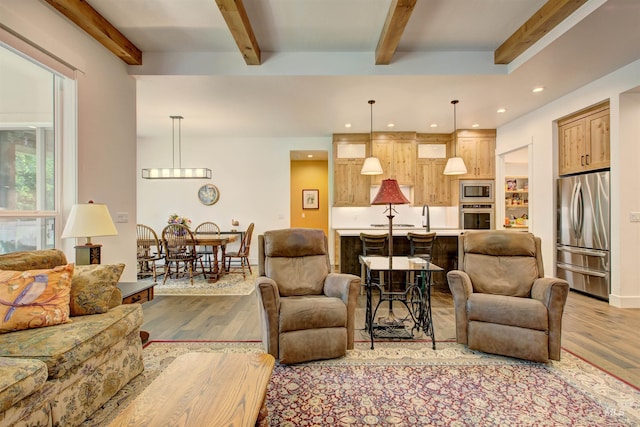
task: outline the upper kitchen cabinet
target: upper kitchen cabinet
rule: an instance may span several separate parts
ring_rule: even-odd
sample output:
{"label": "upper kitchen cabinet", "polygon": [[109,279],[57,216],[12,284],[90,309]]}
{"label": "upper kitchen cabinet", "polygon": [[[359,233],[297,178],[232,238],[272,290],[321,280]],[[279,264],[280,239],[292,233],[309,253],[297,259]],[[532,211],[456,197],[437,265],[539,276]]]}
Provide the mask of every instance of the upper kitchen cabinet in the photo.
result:
{"label": "upper kitchen cabinet", "polygon": [[371,181],[370,176],[360,174],[365,158],[369,156],[369,134],[333,134],[333,141],[334,190],[334,207],[355,206],[370,206],[370,191]]}
{"label": "upper kitchen cabinet", "polygon": [[495,179],[495,156],[496,134],[496,130],[458,130],[455,135],[457,147],[456,148],[456,154],[463,159],[467,168],[467,174],[455,176],[458,179]]}
{"label": "upper kitchen cabinet", "polygon": [[443,174],[447,162],[448,154],[451,148],[452,138],[452,134],[417,134],[417,148],[416,175],[414,191],[414,205],[447,206],[451,206],[451,180],[449,176]]}
{"label": "upper kitchen cabinet", "polygon": [[380,160],[384,174],[371,177],[371,185],[380,185],[383,179],[396,179],[400,185],[412,186],[415,184],[416,164],[416,132],[373,132],[372,155]]}
{"label": "upper kitchen cabinet", "polygon": [[607,168],[610,166],[610,120],[609,101],[558,120],[559,175],[564,175]]}

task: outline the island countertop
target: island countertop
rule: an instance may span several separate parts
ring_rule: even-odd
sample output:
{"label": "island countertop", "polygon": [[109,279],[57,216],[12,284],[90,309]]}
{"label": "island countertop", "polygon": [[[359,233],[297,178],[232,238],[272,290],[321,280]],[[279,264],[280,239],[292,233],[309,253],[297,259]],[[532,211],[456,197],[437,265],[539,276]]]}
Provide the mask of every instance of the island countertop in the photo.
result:
{"label": "island countertop", "polygon": [[[362,233],[373,234],[384,234],[388,233],[388,227],[364,227],[360,228],[335,228],[334,231],[340,236],[358,236]],[[393,227],[392,232],[394,236],[406,236],[408,232],[419,233],[426,233],[425,228],[423,227]],[[436,232],[436,236],[459,236],[464,230],[453,228],[431,228],[431,232]]]}

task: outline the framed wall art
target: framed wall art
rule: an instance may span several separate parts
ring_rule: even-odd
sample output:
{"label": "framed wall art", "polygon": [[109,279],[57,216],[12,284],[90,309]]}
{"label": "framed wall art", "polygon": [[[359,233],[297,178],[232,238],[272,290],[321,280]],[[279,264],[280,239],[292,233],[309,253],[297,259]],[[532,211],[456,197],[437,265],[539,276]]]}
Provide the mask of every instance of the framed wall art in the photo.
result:
{"label": "framed wall art", "polygon": [[302,189],[302,209],[319,209],[319,189]]}

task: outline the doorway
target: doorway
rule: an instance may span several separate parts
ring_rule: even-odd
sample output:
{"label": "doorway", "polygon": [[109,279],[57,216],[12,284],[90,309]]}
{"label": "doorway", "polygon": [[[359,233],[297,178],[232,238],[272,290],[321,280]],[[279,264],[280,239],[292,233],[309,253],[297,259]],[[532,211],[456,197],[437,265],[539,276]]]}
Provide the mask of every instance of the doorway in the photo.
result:
{"label": "doorway", "polygon": [[[529,231],[531,227],[531,222],[532,218],[530,217],[532,201],[530,197],[531,192],[530,167],[530,150],[528,145],[503,154],[500,157],[502,161],[503,179],[502,185],[498,185],[500,191],[497,191],[496,208],[501,214],[497,216],[497,223],[502,223],[502,227],[495,227],[519,231]],[[503,193],[503,197],[500,197],[500,193]]]}
{"label": "doorway", "polygon": [[328,152],[319,150],[290,151],[290,227],[322,229],[328,237],[329,234],[329,199]]}

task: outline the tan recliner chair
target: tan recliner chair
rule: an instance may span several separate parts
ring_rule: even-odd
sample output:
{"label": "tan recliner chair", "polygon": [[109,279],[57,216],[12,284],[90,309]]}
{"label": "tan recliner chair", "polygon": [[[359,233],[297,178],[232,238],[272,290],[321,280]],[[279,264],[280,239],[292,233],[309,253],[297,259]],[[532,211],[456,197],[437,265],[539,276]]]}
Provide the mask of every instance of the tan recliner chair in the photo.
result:
{"label": "tan recliner chair", "polygon": [[530,233],[507,231],[467,231],[459,237],[459,270],[450,271],[447,276],[454,301],[455,309],[457,342],[465,344],[470,348],[485,352],[542,362],[560,359],[562,314],[570,286],[565,280],[544,277],[540,239]]}
{"label": "tan recliner chair", "polygon": [[327,240],[322,230],[294,228],[269,231],[259,236],[259,277],[255,280],[261,313],[263,339],[267,352],[285,364],[340,357],[345,355],[347,349],[352,349],[354,345],[355,310],[361,278],[350,274],[331,273]]}

